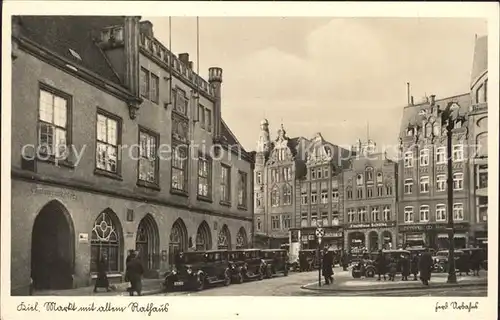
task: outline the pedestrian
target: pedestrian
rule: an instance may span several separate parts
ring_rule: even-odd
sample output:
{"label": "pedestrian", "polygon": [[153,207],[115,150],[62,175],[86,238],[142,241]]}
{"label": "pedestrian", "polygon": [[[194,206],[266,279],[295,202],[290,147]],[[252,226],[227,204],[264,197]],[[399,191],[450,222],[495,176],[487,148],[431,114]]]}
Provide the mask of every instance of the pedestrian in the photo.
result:
{"label": "pedestrian", "polygon": [[342,252],[341,260],[343,271],[347,271],[348,267],[349,260],[348,255],[345,250],[343,251]]}
{"label": "pedestrian", "polygon": [[417,253],[416,253],[412,256],[411,261],[411,266],[410,264],[411,273],[414,276],[413,281],[417,281],[418,269],[419,254]]}
{"label": "pedestrian", "polygon": [[385,281],[386,279],[386,273],[387,265],[387,261],[384,254],[382,250],[379,250],[378,254],[375,260],[376,267],[378,276],[377,282],[378,281],[382,280],[381,279],[382,274]]}
{"label": "pedestrian", "polygon": [[333,282],[333,273],[334,275],[332,264],[333,266],[333,256],[331,251],[330,253],[326,247],[323,253],[323,258],[322,269],[323,275],[325,279],[325,284],[329,284]]}
{"label": "pedestrian", "polygon": [[408,277],[410,274],[410,262],[409,257],[403,255],[400,260],[401,264],[402,280],[403,281],[408,281]]}
{"label": "pedestrian", "polygon": [[144,270],[141,262],[139,259],[138,255],[135,251],[131,256],[127,265],[126,273],[126,277],[130,283],[130,287],[128,290],[130,296],[133,296],[135,291],[140,297],[142,290],[142,277]]}
{"label": "pedestrian", "polygon": [[429,285],[429,282],[431,278],[431,273],[433,265],[433,260],[429,250],[429,248],[426,248],[425,252],[423,252],[419,260],[419,266],[420,278],[423,284],[425,285]]}
{"label": "pedestrian", "polygon": [[397,265],[395,259],[391,259],[389,265],[388,264],[389,277],[389,281],[395,281],[395,277],[397,270]]}
{"label": "pedestrian", "polygon": [[107,257],[104,255],[102,255],[97,263],[97,276],[93,292],[96,293],[98,288],[105,288],[107,292],[111,291],[110,285],[107,276],[106,268],[107,266]]}
{"label": "pedestrian", "polygon": [[481,249],[473,252],[470,259],[471,259],[471,267],[473,272],[473,276],[479,276],[479,272],[481,268],[481,266],[484,262],[484,254],[483,249]]}
{"label": "pedestrian", "polygon": [[457,267],[460,277],[464,272],[468,277],[470,270],[469,266],[470,260],[470,256],[465,252],[459,256],[457,260]]}

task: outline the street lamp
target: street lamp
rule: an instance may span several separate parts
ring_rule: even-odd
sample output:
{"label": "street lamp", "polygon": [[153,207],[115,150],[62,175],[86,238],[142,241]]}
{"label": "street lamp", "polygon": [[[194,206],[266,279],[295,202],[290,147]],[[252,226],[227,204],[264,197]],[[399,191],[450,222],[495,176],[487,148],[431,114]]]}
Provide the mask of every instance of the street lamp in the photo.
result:
{"label": "street lamp", "polygon": [[449,267],[447,283],[456,283],[457,281],[455,266],[454,247],[454,227],[453,204],[453,192],[452,159],[452,137],[454,125],[458,117],[458,105],[449,103],[441,115],[441,123],[446,128],[447,140],[447,202],[448,230],[449,246],[448,269]]}

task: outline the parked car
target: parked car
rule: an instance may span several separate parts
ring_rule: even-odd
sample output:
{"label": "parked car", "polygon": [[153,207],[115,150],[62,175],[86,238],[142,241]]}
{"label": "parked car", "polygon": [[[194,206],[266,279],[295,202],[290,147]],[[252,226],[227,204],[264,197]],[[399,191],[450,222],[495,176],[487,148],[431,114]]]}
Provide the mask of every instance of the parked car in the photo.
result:
{"label": "parked car", "polygon": [[[352,276],[355,278],[359,278],[363,276],[368,277],[374,277],[377,269],[376,262],[379,252],[372,252],[371,254],[367,254],[352,267]],[[384,254],[387,265],[389,264],[392,259],[394,259],[397,267],[397,273],[401,273],[402,269],[401,258],[405,257],[409,260],[411,256],[410,251],[397,249],[398,250],[383,250],[383,254]]]}
{"label": "parked car", "polygon": [[352,274],[353,278],[361,278],[362,276],[367,277],[374,277],[376,273],[376,269],[373,260],[366,258],[360,258],[360,259],[353,263],[352,266]]}
{"label": "parked car", "polygon": [[261,249],[243,249],[239,250],[229,251],[229,263],[231,270],[232,281],[236,283],[242,283],[245,281],[257,279],[262,280],[264,275],[265,266],[261,258]]}
{"label": "parked car", "polygon": [[306,249],[304,250],[300,250],[299,253],[299,270],[302,272],[307,271],[311,271],[319,268],[319,260],[317,256],[318,255],[318,251],[314,249]]}
{"label": "parked car", "polygon": [[219,284],[229,285],[231,282],[231,272],[228,260],[228,252],[225,250],[214,250],[203,252],[183,252],[178,254],[175,259],[175,266],[172,271],[167,274],[163,283],[164,289],[170,291],[177,289],[202,290],[207,286]]}
{"label": "parked car", "polygon": [[[439,273],[444,272],[448,272],[448,266],[449,250],[440,250],[436,252],[437,253],[433,256],[434,266],[434,271]],[[454,250],[455,266],[456,268],[457,264],[457,261],[461,255],[465,253],[461,250]]]}
{"label": "parked car", "polygon": [[284,276],[287,276],[289,271],[290,266],[288,254],[288,251],[283,249],[265,249],[261,251],[261,257],[264,265],[263,265],[265,272],[265,277],[270,278],[274,275],[282,272]]}

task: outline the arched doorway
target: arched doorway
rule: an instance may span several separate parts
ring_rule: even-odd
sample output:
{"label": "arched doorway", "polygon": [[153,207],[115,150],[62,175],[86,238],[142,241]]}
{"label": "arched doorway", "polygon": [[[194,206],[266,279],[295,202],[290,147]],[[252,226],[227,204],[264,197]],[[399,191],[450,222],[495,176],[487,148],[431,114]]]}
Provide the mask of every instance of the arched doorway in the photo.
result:
{"label": "arched doorway", "polygon": [[246,232],[244,228],[242,226],[237,233],[236,244],[236,248],[239,249],[244,249],[248,248],[248,240]]}
{"label": "arched doorway", "polygon": [[31,257],[31,275],[35,289],[43,290],[58,289],[69,289],[73,287],[74,257],[75,253],[74,242],[74,229],[72,220],[66,208],[57,200],[53,200],[45,205],[41,210],[35,219],[32,232]]}
{"label": "arched doorway", "polygon": [[230,232],[227,226],[227,225],[224,224],[220,231],[218,235],[218,249],[221,250],[226,249],[230,250],[232,248],[231,245],[231,237]]}
{"label": "arched doorway", "polygon": [[139,256],[145,269],[145,276],[149,276],[151,271],[159,269],[159,234],[158,227],[153,217],[149,214],[148,214],[142,218],[138,226],[136,238],[136,250],[139,251]]}
{"label": "arched doorway", "polygon": [[392,249],[393,244],[392,243],[393,241],[391,232],[386,230],[387,231],[383,231],[382,236],[382,238],[383,248],[388,250]]}
{"label": "arched doorway", "polygon": [[210,229],[206,221],[203,221],[199,226],[197,231],[196,240],[196,250],[199,251],[204,251],[212,249],[212,242]]}
{"label": "arched doorway", "polygon": [[369,234],[369,243],[370,249],[369,247],[369,252],[374,252],[379,250],[379,241],[378,237],[379,237],[378,233],[375,231],[371,231]]}
{"label": "arched doorway", "polygon": [[90,272],[97,272],[98,263],[101,258],[105,258],[105,267],[107,272],[120,272],[124,270],[123,261],[123,237],[121,224],[116,214],[110,209],[108,208],[99,214],[95,221],[92,229],[91,244],[91,259]]}
{"label": "arched doorway", "polygon": [[174,223],[171,228],[169,248],[169,262],[172,267],[175,262],[175,255],[181,252],[186,252],[188,249],[188,236],[187,229],[182,219],[178,218]]}
{"label": "arched doorway", "polygon": [[349,248],[353,254],[361,253],[366,249],[365,246],[365,237],[364,233],[360,232],[353,232],[348,234],[348,242]]}

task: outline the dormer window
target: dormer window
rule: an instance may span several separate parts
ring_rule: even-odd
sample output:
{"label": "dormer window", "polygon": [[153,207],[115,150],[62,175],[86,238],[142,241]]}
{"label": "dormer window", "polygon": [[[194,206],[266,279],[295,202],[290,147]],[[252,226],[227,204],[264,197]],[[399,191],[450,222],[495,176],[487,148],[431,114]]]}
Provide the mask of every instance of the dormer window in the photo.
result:
{"label": "dormer window", "polygon": [[82,61],[82,59],[80,55],[75,51],[70,48],[69,51],[72,56],[81,61]]}

